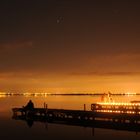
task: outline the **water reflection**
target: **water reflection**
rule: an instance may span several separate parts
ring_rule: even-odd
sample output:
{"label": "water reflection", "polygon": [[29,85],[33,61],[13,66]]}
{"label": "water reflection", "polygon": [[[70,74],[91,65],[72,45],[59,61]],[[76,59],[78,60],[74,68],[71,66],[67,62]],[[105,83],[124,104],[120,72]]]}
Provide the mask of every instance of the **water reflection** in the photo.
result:
{"label": "water reflection", "polygon": [[[78,122],[70,122],[47,119],[49,120],[41,120],[26,118],[12,118],[11,120],[12,113],[11,108],[17,107],[21,107],[26,104],[29,100],[30,99],[32,99],[35,104],[35,107],[44,107],[44,102],[46,102],[47,103],[49,108],[68,109],[73,109],[84,110],[83,105],[86,104],[86,109],[90,111],[91,103],[98,102],[99,102],[101,97],[99,96],[56,96],[34,97],[14,96],[9,96],[11,97],[0,98],[0,107],[1,105],[0,112],[0,128],[1,134],[0,132],[0,137],[5,139],[7,140],[11,140],[12,137],[16,140],[20,138],[21,140],[30,139],[35,139],[33,140],[42,139],[46,139],[50,140],[57,139],[77,140],[78,139],[83,140],[87,139],[88,140],[93,140],[93,136],[94,136],[94,140],[102,140],[106,138],[106,139],[110,140],[114,139],[115,140],[127,139],[132,140],[139,140],[140,138],[140,129],[139,125],[126,124],[120,123],[115,123],[100,121],[95,120],[94,124],[90,123],[87,124],[83,122],[84,123]],[[122,102],[130,102],[131,100],[135,100],[139,98],[139,96],[113,96],[113,98],[117,103],[117,101]],[[137,134],[137,136],[135,132],[139,132]]]}
{"label": "water reflection", "polygon": [[26,120],[27,124],[29,127],[30,128],[33,126],[34,122],[35,121],[31,119],[27,119],[29,120]]}
{"label": "water reflection", "polygon": [[136,132],[136,135],[139,131],[140,133],[140,123],[127,123],[123,121],[123,119],[119,121],[115,122],[116,121],[109,121],[105,119],[99,120],[86,120],[70,119],[62,118],[58,118],[46,117],[48,118],[37,116],[36,117],[28,116],[28,117],[24,115],[25,116],[21,115],[16,115],[15,117],[15,115],[11,118],[18,121],[20,121],[18,120],[26,122],[29,128],[31,128],[34,124],[34,122],[40,122],[46,124],[46,123],[53,124],[65,125],[72,126],[76,126],[92,128],[93,136],[95,132],[94,131],[95,128],[110,129],[114,130],[118,130],[127,131]]}

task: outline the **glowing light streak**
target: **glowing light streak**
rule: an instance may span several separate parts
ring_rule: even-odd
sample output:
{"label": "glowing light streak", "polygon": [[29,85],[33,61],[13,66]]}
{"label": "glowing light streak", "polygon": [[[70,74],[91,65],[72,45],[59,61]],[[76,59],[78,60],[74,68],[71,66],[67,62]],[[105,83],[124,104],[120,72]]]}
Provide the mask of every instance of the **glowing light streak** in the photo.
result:
{"label": "glowing light streak", "polygon": [[105,105],[109,106],[107,105],[114,106],[140,106],[140,103],[126,103],[120,102],[122,103],[115,102],[117,103],[113,102],[112,103],[110,102],[97,102],[98,105]]}

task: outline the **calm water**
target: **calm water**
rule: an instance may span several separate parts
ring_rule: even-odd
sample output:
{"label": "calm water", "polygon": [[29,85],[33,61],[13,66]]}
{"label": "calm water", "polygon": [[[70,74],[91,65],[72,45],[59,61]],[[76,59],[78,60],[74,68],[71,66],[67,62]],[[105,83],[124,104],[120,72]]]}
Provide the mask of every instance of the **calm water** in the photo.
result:
{"label": "calm water", "polygon": [[[25,140],[32,139],[30,140],[44,139],[53,140],[58,139],[71,140],[75,140],[79,139],[84,140],[101,140],[106,139],[110,140],[115,139],[113,140],[124,139],[131,140],[140,139],[140,133],[126,131],[107,129],[96,128],[92,128],[76,126],[71,126],[63,124],[56,124],[48,123],[34,122],[33,126],[31,127],[28,126],[27,122],[19,120],[13,120],[12,117],[12,113],[11,108],[16,107],[20,107],[24,105],[28,102],[29,99],[32,99],[35,105],[35,107],[43,107],[44,102],[48,103],[48,108],[52,108],[71,109],[76,109],[83,110],[83,104],[86,104],[86,109],[90,111],[90,104],[94,102],[100,101],[101,96],[57,96],[37,97],[33,97],[15,96],[11,96],[9,97],[1,97],[0,100],[0,136],[2,139],[9,140],[14,139],[14,140],[18,139]],[[128,102],[132,100],[139,100],[140,96],[114,96],[113,98],[117,103],[117,101],[122,102]]]}

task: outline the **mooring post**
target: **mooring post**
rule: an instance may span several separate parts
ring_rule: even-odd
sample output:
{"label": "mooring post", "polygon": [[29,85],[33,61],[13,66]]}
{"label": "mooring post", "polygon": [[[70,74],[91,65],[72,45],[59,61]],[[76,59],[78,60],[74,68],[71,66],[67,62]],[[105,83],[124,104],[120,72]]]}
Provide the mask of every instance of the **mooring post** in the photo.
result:
{"label": "mooring post", "polygon": [[86,104],[84,104],[84,111],[86,111]]}
{"label": "mooring post", "polygon": [[44,109],[47,109],[48,107],[48,106],[44,101]]}
{"label": "mooring post", "polygon": [[44,101],[44,109],[46,107],[46,103]]}
{"label": "mooring post", "polygon": [[47,110],[48,106],[44,101],[44,112],[45,110],[44,115],[47,116]]}
{"label": "mooring post", "polygon": [[92,128],[92,136],[94,136],[95,132],[95,130],[93,126]]}
{"label": "mooring post", "polygon": [[45,108],[46,111],[45,115],[47,116],[48,109],[48,105],[46,103]]}
{"label": "mooring post", "polygon": [[45,108],[48,109],[48,105],[46,103]]}

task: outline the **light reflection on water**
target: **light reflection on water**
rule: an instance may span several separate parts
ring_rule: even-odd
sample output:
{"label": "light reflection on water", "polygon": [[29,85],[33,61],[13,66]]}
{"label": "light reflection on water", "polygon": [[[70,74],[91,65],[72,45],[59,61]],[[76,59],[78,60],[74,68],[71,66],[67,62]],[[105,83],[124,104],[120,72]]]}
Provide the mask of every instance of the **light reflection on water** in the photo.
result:
{"label": "light reflection on water", "polygon": [[[37,97],[29,96],[31,97],[17,96],[11,96],[9,97],[0,98],[0,131],[1,129],[0,137],[8,140],[12,138],[17,139],[51,139],[49,140],[56,139],[65,139],[69,140],[78,139],[88,139],[90,140],[94,139],[101,140],[105,138],[109,140],[114,139],[114,140],[123,139],[138,139],[140,138],[140,134],[139,133],[137,134],[134,132],[123,131],[107,129],[95,128],[94,129],[85,127],[75,126],[64,125],[48,123],[34,122],[33,127],[29,128],[26,121],[20,121],[12,120],[12,113],[11,108],[14,107],[21,107],[27,103],[29,99],[32,99],[35,105],[35,107],[43,107],[44,103],[44,102],[48,104],[48,108],[52,108],[71,109],[76,109],[83,110],[83,104],[86,104],[86,109],[90,111],[90,107],[91,103],[98,102],[101,100],[101,96],[57,96]],[[117,102],[129,102],[132,100],[137,100],[140,96],[113,96],[113,99]]]}

